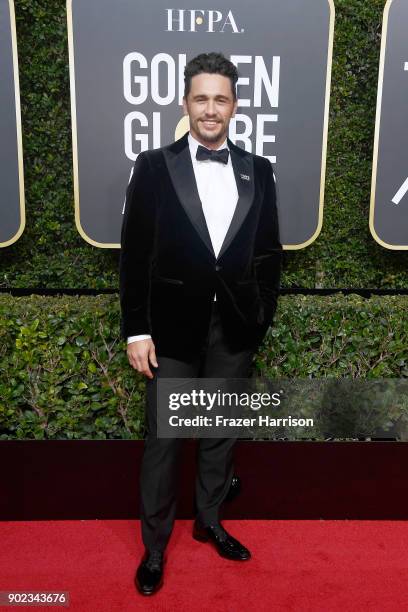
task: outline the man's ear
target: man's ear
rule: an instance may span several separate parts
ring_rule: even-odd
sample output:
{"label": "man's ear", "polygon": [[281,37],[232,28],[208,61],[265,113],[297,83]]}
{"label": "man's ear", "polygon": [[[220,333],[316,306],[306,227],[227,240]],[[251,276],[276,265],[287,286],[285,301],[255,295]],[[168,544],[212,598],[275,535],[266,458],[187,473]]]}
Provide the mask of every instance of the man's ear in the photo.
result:
{"label": "man's ear", "polygon": [[183,110],[185,115],[188,115],[188,109],[186,99],[184,95],[182,99],[183,106]]}
{"label": "man's ear", "polygon": [[233,111],[231,116],[234,117],[235,117],[236,112],[237,110],[238,104],[238,100],[236,100],[233,107]]}

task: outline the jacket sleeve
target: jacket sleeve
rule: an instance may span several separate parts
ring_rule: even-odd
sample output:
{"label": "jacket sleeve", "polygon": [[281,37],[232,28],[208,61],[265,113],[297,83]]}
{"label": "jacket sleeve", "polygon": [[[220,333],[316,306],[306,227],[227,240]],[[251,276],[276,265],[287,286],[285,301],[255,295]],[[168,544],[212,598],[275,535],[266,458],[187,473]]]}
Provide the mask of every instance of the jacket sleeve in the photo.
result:
{"label": "jacket sleeve", "polygon": [[121,334],[125,340],[132,335],[151,334],[150,309],[151,268],[154,251],[157,208],[149,162],[145,153],[140,153],[136,160],[132,176],[126,191],[125,209],[123,217],[121,232],[121,244],[119,270],[120,286],[121,328]]}
{"label": "jacket sleeve", "polygon": [[279,234],[279,226],[277,208],[276,188],[272,164],[267,160],[265,160],[267,164],[266,173],[266,180],[255,243],[254,256],[255,272],[259,287],[265,314],[265,322],[271,323],[275,314],[280,287],[280,282],[283,252]]}

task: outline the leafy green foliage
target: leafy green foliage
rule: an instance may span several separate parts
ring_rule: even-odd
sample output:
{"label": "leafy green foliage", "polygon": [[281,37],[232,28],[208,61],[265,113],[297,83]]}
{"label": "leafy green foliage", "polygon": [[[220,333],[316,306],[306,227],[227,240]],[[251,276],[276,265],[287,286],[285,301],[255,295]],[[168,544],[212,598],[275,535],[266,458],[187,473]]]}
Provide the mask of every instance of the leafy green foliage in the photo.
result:
{"label": "leafy green foliage", "polygon": [[[0,439],[122,439],[143,438],[144,432],[145,379],[128,364],[125,345],[119,334],[119,301],[117,295],[100,295],[96,297],[45,297],[35,296],[14,298],[4,293],[0,298]],[[374,297],[368,300],[353,295],[347,297],[281,296],[275,324],[269,331],[255,359],[255,375],[281,379],[310,378],[396,378],[408,376],[408,340],[407,297]]]}
{"label": "leafy green foliage", "polygon": [[144,384],[142,377],[129,366],[123,342],[119,339],[117,298],[112,296],[93,298],[46,298],[35,296],[28,298],[1,297],[0,309],[0,438],[33,438],[40,439],[61,438],[72,439],[137,438],[143,436],[143,410]]}
{"label": "leafy green foliage", "polygon": [[270,328],[257,358],[258,369],[265,375],[276,378],[313,377],[388,378],[408,376],[408,321],[407,316],[408,298],[404,296],[389,296],[366,299],[356,295],[346,296],[281,296],[279,304],[279,315],[276,325]]}

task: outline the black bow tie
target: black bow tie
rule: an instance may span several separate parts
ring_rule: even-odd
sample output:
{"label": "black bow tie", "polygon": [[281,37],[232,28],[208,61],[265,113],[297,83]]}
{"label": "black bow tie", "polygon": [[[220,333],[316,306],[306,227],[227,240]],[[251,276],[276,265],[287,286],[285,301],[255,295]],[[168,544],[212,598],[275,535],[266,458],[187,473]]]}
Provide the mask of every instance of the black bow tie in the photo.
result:
{"label": "black bow tie", "polygon": [[219,162],[227,165],[228,161],[229,151],[227,147],[219,150],[214,150],[208,149],[203,146],[199,145],[197,149],[196,156],[197,161],[209,160]]}

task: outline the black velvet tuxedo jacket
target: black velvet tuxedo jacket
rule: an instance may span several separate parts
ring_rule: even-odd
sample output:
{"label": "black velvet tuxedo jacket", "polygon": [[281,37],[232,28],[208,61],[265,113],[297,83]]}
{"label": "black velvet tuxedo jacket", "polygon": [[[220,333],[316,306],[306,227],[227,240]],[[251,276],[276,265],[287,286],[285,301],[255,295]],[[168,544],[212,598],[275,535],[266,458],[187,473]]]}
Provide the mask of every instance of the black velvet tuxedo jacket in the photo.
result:
{"label": "black velvet tuxedo jacket", "polygon": [[138,155],[127,191],[121,236],[120,273],[121,333],[125,339],[130,335],[151,334],[157,354],[184,360],[196,354],[206,340],[215,292],[225,334],[235,349],[257,348],[273,320],[279,290],[282,250],[279,237],[275,184],[272,165],[267,159],[247,152],[228,141],[239,197],[233,217],[219,254],[215,256],[199,197],[186,133],[180,140],[159,149],[146,151]]}

